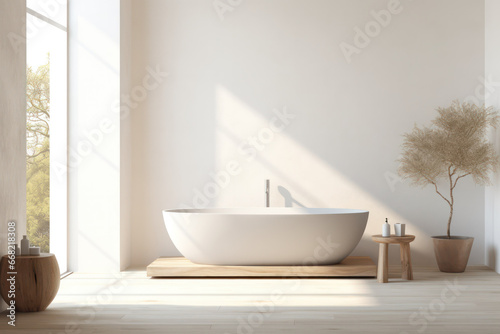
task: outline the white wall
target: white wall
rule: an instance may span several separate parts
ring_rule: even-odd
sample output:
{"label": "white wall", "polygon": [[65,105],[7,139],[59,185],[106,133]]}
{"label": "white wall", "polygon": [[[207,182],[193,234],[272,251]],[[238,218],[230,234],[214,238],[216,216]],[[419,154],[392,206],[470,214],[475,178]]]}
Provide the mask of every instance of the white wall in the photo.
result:
{"label": "white wall", "polygon": [[[131,136],[131,118],[129,114],[124,111],[120,116],[120,200],[120,269],[124,270],[131,264],[131,200],[132,194],[131,181],[132,177],[131,162],[131,151],[132,147]],[[131,47],[131,0],[120,0],[120,9],[121,13],[120,18],[120,74],[121,106],[125,105],[125,97],[131,90],[131,55],[132,51]]]}
{"label": "white wall", "polygon": [[[486,59],[485,70],[485,78],[487,78],[487,83],[485,86],[485,100],[487,105],[500,109],[500,94],[499,90],[500,82],[500,42],[498,38],[500,34],[500,2],[493,0],[486,0],[485,5],[485,55]],[[486,264],[500,273],[500,183],[499,174],[497,173],[494,178],[493,186],[486,188],[485,210],[486,214],[485,237],[485,250]],[[497,131],[490,136],[500,154],[500,135]]]}
{"label": "white wall", "polygon": [[[69,270],[75,271],[114,272],[128,266],[126,255],[122,255],[121,232],[121,218],[122,213],[120,189],[121,177],[121,141],[120,132],[121,52],[120,0],[101,1],[97,0],[71,0],[69,6],[69,64],[70,68],[69,87],[70,107],[69,128],[69,216]],[[130,248],[128,242],[125,247]]]}
{"label": "white wall", "polygon": [[[264,206],[264,179],[272,179],[272,206],[300,203],[310,207],[344,207],[369,209],[370,216],[365,235],[354,254],[375,256],[377,247],[368,236],[380,232],[384,219],[408,224],[407,232],[418,235],[411,252],[416,265],[435,265],[430,236],[445,234],[448,211],[447,204],[430,189],[413,188],[395,178],[403,133],[411,130],[414,124],[426,124],[436,116],[435,107],[448,105],[454,99],[473,95],[484,74],[485,61],[484,40],[484,2],[473,0],[412,1],[402,0],[389,24],[354,54],[349,63],[340,49],[342,42],[353,44],[354,28],[369,26],[374,19],[370,13],[388,8],[388,0],[365,1],[361,0],[263,0],[245,1],[224,13],[222,21],[211,1],[147,0],[132,2],[132,85],[141,85],[149,67],[169,72],[169,76],[157,88],[148,90],[147,97],[139,101],[132,114],[132,222],[132,264],[145,265],[159,256],[178,254],[164,227],[160,210],[193,204],[196,192],[211,182],[210,174],[224,169],[227,162],[236,158],[243,168],[218,195],[203,205],[223,207]],[[457,189],[457,206],[452,233],[476,237],[469,264],[484,264],[484,189],[466,180]],[[296,116],[284,130],[262,146],[251,163],[237,148],[252,136],[265,133],[274,110],[285,108]],[[391,261],[397,261],[400,252],[394,250]]]}
{"label": "white wall", "polygon": [[[22,0],[0,0],[0,119],[0,257],[7,253],[7,245],[8,221],[15,221],[18,239],[22,239],[22,234],[26,234],[26,100],[26,45],[25,41],[26,21],[26,2]],[[5,310],[5,304],[0,298],[0,311]]]}

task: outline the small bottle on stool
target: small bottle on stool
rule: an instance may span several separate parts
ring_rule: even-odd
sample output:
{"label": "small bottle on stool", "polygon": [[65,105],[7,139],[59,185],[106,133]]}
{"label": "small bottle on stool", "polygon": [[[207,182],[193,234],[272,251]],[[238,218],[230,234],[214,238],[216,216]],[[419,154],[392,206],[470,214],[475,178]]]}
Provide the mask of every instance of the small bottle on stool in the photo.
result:
{"label": "small bottle on stool", "polygon": [[28,240],[26,235],[23,235],[23,239],[21,241],[21,255],[24,256],[29,256],[30,254],[30,249],[29,251],[30,245],[30,244],[29,240]]}
{"label": "small bottle on stool", "polygon": [[386,221],[384,225],[383,223],[382,236],[385,237],[390,237],[390,224],[388,222],[388,218],[386,218]]}

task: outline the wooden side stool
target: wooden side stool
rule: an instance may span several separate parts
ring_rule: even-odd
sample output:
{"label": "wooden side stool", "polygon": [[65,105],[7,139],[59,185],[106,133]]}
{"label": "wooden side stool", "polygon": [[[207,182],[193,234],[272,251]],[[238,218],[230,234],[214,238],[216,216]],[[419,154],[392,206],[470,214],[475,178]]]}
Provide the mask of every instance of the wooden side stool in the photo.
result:
{"label": "wooden side stool", "polygon": [[388,252],[389,244],[400,244],[400,252],[402,268],[402,279],[413,280],[413,277],[411,260],[410,243],[415,239],[415,235],[398,236],[392,235],[389,237],[383,237],[380,235],[373,235],[371,239],[379,244],[379,256],[377,270],[377,281],[381,283],[388,283]]}
{"label": "wooden side stool", "polygon": [[[7,254],[2,257],[0,263],[0,295],[9,306],[12,298],[15,302],[16,311],[23,312],[36,312],[45,310],[54,299],[58,291],[60,284],[60,270],[55,255],[48,253],[43,253],[38,256],[16,256],[14,272],[10,267]],[[11,285],[7,279],[15,275],[15,296],[9,296],[9,292]]]}

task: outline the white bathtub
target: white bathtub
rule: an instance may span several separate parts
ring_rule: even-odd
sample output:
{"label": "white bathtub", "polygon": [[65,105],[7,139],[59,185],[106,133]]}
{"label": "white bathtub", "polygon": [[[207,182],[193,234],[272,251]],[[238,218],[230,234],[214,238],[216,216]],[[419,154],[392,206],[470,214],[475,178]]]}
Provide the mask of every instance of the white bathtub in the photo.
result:
{"label": "white bathtub", "polygon": [[368,211],[347,209],[297,208],[235,208],[233,209],[184,209],[164,210],[163,214],[166,227],[172,241],[182,255],[194,263],[218,265],[319,265],[334,264],[340,262],[352,252],[359,242],[364,232],[368,217]]}

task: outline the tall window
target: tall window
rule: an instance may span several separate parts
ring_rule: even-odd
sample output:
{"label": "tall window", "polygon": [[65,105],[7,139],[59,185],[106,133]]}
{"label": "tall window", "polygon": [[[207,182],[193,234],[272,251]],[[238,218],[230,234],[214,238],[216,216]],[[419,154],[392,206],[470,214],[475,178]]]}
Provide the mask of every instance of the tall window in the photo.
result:
{"label": "tall window", "polygon": [[32,245],[39,246],[42,252],[50,252],[56,254],[62,274],[67,270],[67,137],[67,0],[27,0],[26,18],[27,28],[27,189],[27,233]]}

